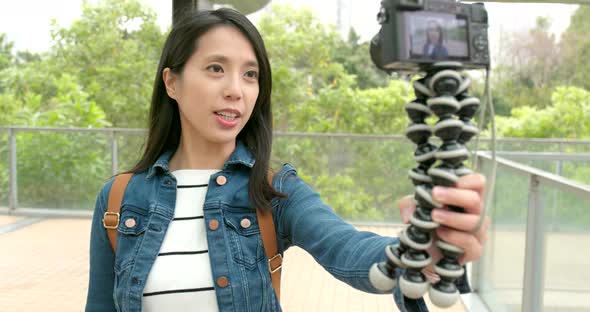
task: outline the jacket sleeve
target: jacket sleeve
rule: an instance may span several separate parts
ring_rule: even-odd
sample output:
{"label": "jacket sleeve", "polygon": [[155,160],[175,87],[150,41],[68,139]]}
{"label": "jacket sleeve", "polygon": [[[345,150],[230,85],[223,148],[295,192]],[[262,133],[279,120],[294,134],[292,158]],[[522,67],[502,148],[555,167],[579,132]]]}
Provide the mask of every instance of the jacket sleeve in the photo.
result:
{"label": "jacket sleeve", "polygon": [[89,281],[87,299],[85,312],[102,311],[116,311],[113,297],[114,279],[114,264],[115,256],[102,223],[102,219],[107,207],[108,192],[112,184],[112,180],[104,186],[100,192],[97,198],[92,220],[90,240],[90,254]]}
{"label": "jacket sleeve", "polygon": [[380,236],[371,232],[359,231],[336,215],[330,207],[323,203],[318,194],[296,175],[295,170],[293,169],[277,177],[278,190],[289,196],[281,200],[275,212],[278,224],[277,231],[282,240],[286,240],[288,245],[296,245],[307,251],[321,265],[336,278],[362,291],[373,293],[383,293],[372,286],[368,278],[368,272],[373,263],[385,260],[385,247],[397,241],[396,238]]}

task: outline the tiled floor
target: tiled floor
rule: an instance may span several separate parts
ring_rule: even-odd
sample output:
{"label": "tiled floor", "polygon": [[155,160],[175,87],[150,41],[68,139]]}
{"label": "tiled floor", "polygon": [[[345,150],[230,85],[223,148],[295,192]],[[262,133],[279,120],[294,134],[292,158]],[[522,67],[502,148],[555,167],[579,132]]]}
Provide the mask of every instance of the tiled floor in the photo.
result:
{"label": "tiled floor", "polygon": [[[0,236],[0,312],[26,312],[35,311],[54,312],[83,311],[87,287],[88,261],[88,248],[90,219],[49,219]],[[284,265],[282,291],[282,304],[285,311],[289,312],[310,311],[336,311],[340,312],[353,311],[397,311],[390,295],[373,295],[360,292],[335,279],[314,261],[312,257],[299,248],[292,248],[286,252]],[[389,228],[362,228],[384,235],[395,235],[398,230]],[[0,226],[18,221],[19,218],[0,215]],[[463,305],[458,303],[450,309],[442,310],[433,308],[432,311],[464,311]]]}

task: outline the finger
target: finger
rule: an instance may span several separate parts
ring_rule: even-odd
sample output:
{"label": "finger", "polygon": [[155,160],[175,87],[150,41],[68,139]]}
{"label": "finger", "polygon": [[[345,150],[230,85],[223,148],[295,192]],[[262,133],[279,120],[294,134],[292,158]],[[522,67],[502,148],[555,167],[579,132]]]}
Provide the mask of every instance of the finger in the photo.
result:
{"label": "finger", "polygon": [[[442,259],[443,256],[440,249],[434,244],[435,243],[431,244],[427,250],[426,250],[430,256],[431,256],[432,260],[431,264],[439,263],[437,262],[441,259]],[[438,239],[436,236],[434,239]]]}
{"label": "finger", "polygon": [[440,203],[448,205],[452,205],[457,206],[463,208],[466,212],[476,214],[480,214],[483,206],[482,197],[475,191],[467,189],[463,189],[451,187],[447,187],[435,186],[432,192],[434,199]]}
{"label": "finger", "polygon": [[440,281],[440,276],[436,273],[434,268],[433,265],[429,265],[421,270],[421,271],[426,277],[430,282],[432,284],[436,283],[436,282]]}
{"label": "finger", "polygon": [[472,190],[476,192],[482,197],[483,197],[485,190],[486,182],[486,178],[484,175],[477,173],[466,175],[459,178],[456,183],[456,188],[467,189]]}
{"label": "finger", "polygon": [[411,216],[414,212],[416,208],[416,204],[413,195],[406,195],[397,202],[398,206],[400,210],[400,214],[404,223],[409,223],[410,218]]}
{"label": "finger", "polygon": [[454,230],[442,227],[436,230],[438,237],[443,240],[464,250],[464,254],[459,258],[459,262],[463,264],[480,258],[483,252],[483,246],[476,237],[472,234],[464,232]]}
{"label": "finger", "polygon": [[444,226],[452,228],[456,230],[468,232],[472,232],[476,227],[479,223],[480,215],[465,213],[460,213],[447,210],[443,209],[433,209],[432,212],[432,217],[434,221]]}

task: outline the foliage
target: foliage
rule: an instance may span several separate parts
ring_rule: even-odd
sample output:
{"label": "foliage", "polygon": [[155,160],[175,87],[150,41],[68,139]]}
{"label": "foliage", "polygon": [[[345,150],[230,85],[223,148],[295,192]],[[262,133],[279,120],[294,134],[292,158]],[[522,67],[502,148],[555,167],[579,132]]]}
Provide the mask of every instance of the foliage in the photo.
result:
{"label": "foliage", "polygon": [[13,62],[14,58],[12,54],[12,50],[14,45],[14,43],[7,41],[6,36],[6,34],[0,34],[0,71],[5,68],[9,67]]}
{"label": "foliage", "polygon": [[558,76],[558,70],[561,63],[559,47],[554,34],[550,33],[551,19],[544,17],[538,17],[534,28],[529,30],[516,32],[506,35],[507,39],[502,41],[502,48],[498,63],[495,68],[492,82],[492,86],[497,98],[495,102],[500,108],[499,114],[507,113],[506,107],[514,107],[527,106],[539,108],[550,106],[550,96],[554,87],[561,83]]}
{"label": "foliage", "polygon": [[52,59],[60,69],[77,77],[91,100],[97,103],[104,109],[113,125],[117,127],[145,127],[154,76],[164,39],[164,35],[156,23],[156,13],[139,0],[107,0],[96,3],[86,0],[82,7],[82,16],[67,28],[59,27],[54,20],[51,33],[53,41]]}
{"label": "foliage", "polygon": [[290,5],[283,6],[272,6],[269,12],[260,18],[258,27],[265,41],[273,71],[273,91],[272,98],[275,129],[285,131],[294,130],[291,124],[292,116],[309,98],[314,96],[319,90],[326,87],[335,88],[352,85],[352,78],[344,69],[342,65],[333,61],[329,52],[334,49],[339,39],[335,30],[320,23],[319,19],[308,9],[297,10]]}
{"label": "foliage", "polygon": [[590,134],[590,93],[582,89],[574,87],[558,87],[552,96],[552,105],[546,108],[540,109],[526,106],[513,109],[511,117],[498,117],[496,121],[498,132],[501,136],[514,137],[547,138],[567,138],[576,139],[587,138]]}
{"label": "foliage", "polygon": [[[343,40],[332,27],[325,27],[312,12],[306,9],[296,10],[288,6],[272,6],[269,13],[260,19],[259,28],[265,40],[273,69],[273,101],[276,129],[283,131],[324,133],[335,132],[377,134],[402,133],[408,122],[402,107],[411,99],[409,85],[405,82],[396,80],[385,83],[386,75],[377,73],[368,56],[368,43],[359,44],[357,35],[353,31],[347,42]],[[397,167],[399,158],[391,155],[391,150],[383,151],[383,146],[351,141],[348,145],[332,144],[316,140],[279,140],[274,147],[274,159],[289,161],[298,167],[301,175],[316,189],[320,191],[323,199],[346,218],[369,219],[395,218],[394,200],[402,194],[392,194],[396,187],[390,187],[394,178],[382,172],[383,165],[390,168]],[[368,187],[376,182],[383,182],[383,187]],[[354,57],[346,58],[348,52],[352,53]],[[359,85],[359,76],[363,82]]]}
{"label": "foliage", "polygon": [[561,65],[560,76],[563,81],[567,84],[578,86],[590,91],[590,36],[588,36],[588,29],[590,29],[590,6],[586,5],[580,5],[573,15],[569,26],[563,35],[560,44],[561,53],[560,57],[563,61]]}
{"label": "foliage", "polygon": [[360,37],[352,27],[346,41],[342,40],[338,42],[336,48],[331,50],[332,57],[336,62],[341,63],[346,71],[350,74],[354,75],[358,86],[361,89],[385,87],[389,84],[390,78],[386,73],[378,69],[373,63],[370,57],[369,50],[369,42],[360,42]]}
{"label": "foliage", "polygon": [[[107,155],[98,147],[106,145],[105,138],[93,138],[84,133],[65,134],[57,133],[21,133],[17,136],[18,158],[18,185],[21,202],[29,207],[65,207],[78,205],[87,208],[96,196],[87,189],[98,189],[103,182],[108,168]],[[56,95],[48,101],[47,105],[42,105],[41,96],[31,93],[26,93],[23,108],[17,115],[22,125],[41,127],[77,127],[100,128],[110,125],[103,110],[95,103],[89,100],[89,96],[83,91],[73,77],[65,74],[54,80]]]}
{"label": "foliage", "polygon": [[410,89],[407,83],[397,80],[392,80],[387,88],[362,89],[353,89],[349,87],[339,88],[323,88],[317,95],[306,102],[292,116],[292,124],[297,131],[308,132],[341,132],[350,133],[383,134],[403,133],[407,125],[407,119],[404,112],[404,105],[411,100]]}
{"label": "foliage", "polygon": [[[46,127],[71,127],[98,128],[114,126],[129,127],[144,127],[148,109],[152,82],[164,35],[156,24],[156,14],[138,0],[109,0],[100,2],[84,1],[81,17],[66,28],[60,27],[53,21],[51,33],[54,45],[50,50],[41,54],[19,51],[10,61],[8,66],[0,67],[0,108],[4,112],[0,116],[0,124]],[[110,171],[107,137],[103,135],[49,133],[49,134],[18,133],[17,137],[18,157],[18,185],[21,205],[32,207],[91,207],[98,189],[104,182]],[[11,50],[11,43],[5,43],[3,34],[0,41],[0,60],[4,60]],[[0,179],[2,190],[6,190],[7,168],[0,165]]]}

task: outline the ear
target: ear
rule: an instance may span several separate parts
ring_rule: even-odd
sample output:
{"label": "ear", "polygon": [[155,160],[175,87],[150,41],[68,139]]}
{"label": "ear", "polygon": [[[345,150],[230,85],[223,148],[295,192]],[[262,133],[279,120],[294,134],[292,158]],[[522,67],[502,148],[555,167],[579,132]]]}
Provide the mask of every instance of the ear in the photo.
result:
{"label": "ear", "polygon": [[169,97],[176,100],[176,90],[177,76],[169,69],[171,68],[165,68],[163,71],[162,76],[166,89],[166,91]]}

